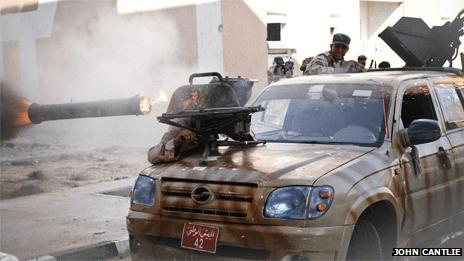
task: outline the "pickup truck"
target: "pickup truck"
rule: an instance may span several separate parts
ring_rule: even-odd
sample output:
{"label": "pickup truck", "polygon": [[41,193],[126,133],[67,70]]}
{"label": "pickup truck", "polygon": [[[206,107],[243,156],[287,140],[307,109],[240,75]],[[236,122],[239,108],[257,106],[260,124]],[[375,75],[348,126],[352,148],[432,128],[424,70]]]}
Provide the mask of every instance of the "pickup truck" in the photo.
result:
{"label": "pickup truck", "polygon": [[257,140],[263,142],[246,145],[219,147],[215,155],[202,165],[198,164],[202,153],[194,153],[176,162],[150,166],[141,172],[132,191],[130,209],[126,219],[132,260],[154,259],[193,260],[330,260],[391,259],[395,247],[438,247],[436,239],[450,238],[464,228],[464,84],[463,71],[401,68],[362,73],[306,76],[283,80],[272,84],[262,91],[253,104],[266,110],[252,114],[251,128]]}

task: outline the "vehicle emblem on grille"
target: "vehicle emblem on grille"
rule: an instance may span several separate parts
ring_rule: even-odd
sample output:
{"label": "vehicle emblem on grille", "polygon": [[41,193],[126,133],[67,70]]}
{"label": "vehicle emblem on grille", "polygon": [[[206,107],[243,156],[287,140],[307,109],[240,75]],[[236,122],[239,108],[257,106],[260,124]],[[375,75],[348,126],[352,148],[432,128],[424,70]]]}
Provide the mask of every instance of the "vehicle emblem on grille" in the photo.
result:
{"label": "vehicle emblem on grille", "polygon": [[205,204],[213,200],[214,198],[214,194],[212,190],[209,187],[205,186],[198,186],[192,190],[191,195],[192,200],[198,204]]}

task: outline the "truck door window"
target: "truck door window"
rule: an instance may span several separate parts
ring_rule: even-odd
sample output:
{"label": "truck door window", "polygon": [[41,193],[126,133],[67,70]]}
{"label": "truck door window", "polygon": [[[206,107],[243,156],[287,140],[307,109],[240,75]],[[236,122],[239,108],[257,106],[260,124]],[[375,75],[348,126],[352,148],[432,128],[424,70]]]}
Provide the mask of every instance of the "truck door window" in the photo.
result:
{"label": "truck door window", "polygon": [[464,107],[464,85],[456,85],[454,86],[456,89],[457,93],[460,100]]}
{"label": "truck door window", "polygon": [[429,89],[427,86],[415,86],[407,89],[403,95],[401,115],[401,119],[405,128],[408,128],[412,121],[419,119],[430,119],[437,120],[437,119]]}
{"label": "truck door window", "polygon": [[458,93],[460,90],[451,85],[441,85],[436,87],[438,97],[445,121],[446,127],[448,129],[453,129],[461,127],[464,127],[464,111],[463,102]]}

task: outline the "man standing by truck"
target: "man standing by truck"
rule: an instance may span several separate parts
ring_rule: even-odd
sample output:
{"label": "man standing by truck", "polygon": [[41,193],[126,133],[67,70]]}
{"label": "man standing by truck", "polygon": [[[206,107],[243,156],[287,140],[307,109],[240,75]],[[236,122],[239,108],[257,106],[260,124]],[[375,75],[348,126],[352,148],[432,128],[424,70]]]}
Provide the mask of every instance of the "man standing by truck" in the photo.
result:
{"label": "man standing by truck", "polygon": [[345,62],[344,57],[348,50],[351,39],[347,34],[338,33],[333,36],[332,44],[330,44],[330,51],[322,53],[314,57],[311,62],[307,65],[305,73],[307,75],[338,73],[361,72],[365,70],[363,65],[356,61],[351,60]]}

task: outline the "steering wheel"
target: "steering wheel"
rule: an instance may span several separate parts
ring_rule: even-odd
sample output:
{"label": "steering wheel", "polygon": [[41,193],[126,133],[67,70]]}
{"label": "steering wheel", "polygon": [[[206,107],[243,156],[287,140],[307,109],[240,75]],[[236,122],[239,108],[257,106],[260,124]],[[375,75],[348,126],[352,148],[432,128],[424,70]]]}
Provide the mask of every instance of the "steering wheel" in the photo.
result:
{"label": "steering wheel", "polygon": [[348,141],[367,142],[365,141],[371,142],[375,142],[377,138],[376,137],[374,133],[369,128],[359,125],[353,125],[351,124],[337,131],[334,135],[334,139],[338,141]]}

